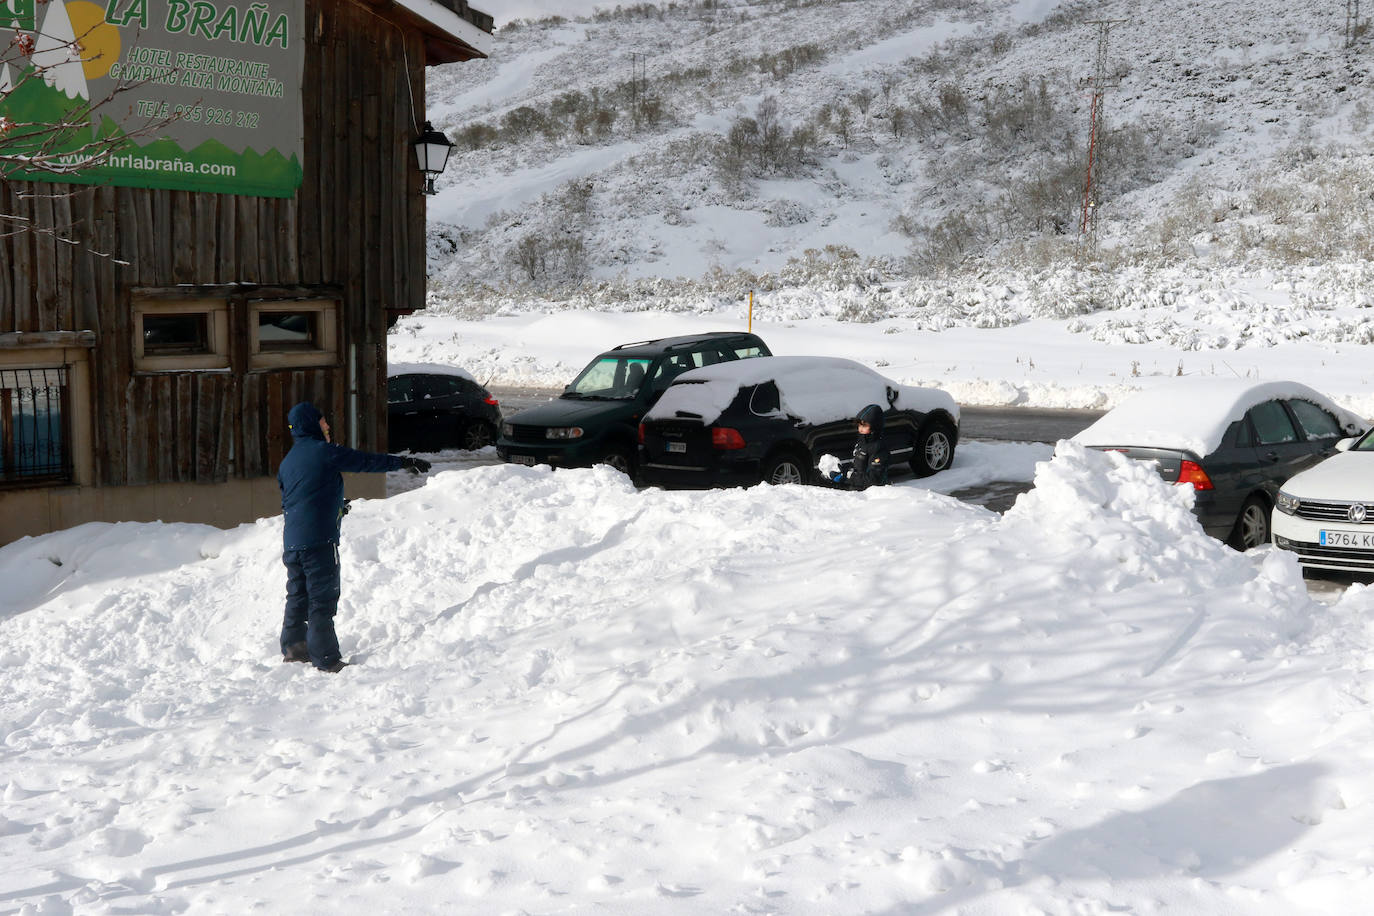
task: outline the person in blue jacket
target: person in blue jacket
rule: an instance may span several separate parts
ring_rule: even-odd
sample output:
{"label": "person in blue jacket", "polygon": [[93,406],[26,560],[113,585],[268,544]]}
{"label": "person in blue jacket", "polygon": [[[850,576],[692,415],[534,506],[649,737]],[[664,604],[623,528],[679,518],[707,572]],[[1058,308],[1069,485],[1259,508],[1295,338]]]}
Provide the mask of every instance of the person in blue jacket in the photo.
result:
{"label": "person in blue jacket", "polygon": [[431,464],[423,459],[366,452],[331,443],[329,425],[315,405],[304,401],[292,407],[287,416],[294,443],[281,464],[277,475],[284,514],[283,562],[287,569],[286,603],[280,642],[284,662],[311,662],[317,669],[335,673],[344,667],[333,623],[341,590],[338,548],[342,516],[347,512],[342,472],[384,472],[406,468],[416,474],[429,471]]}

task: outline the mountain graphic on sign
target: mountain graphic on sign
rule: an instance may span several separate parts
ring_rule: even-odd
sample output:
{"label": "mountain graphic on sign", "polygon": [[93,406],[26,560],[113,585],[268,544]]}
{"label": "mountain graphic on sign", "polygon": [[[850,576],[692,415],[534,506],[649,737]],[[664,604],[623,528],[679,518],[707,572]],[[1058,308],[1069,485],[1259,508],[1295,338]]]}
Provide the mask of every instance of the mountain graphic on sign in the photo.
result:
{"label": "mountain graphic on sign", "polygon": [[34,66],[40,70],[46,83],[73,98],[90,99],[90,94],[74,29],[64,0],[51,0],[36,39],[35,48],[31,56]]}

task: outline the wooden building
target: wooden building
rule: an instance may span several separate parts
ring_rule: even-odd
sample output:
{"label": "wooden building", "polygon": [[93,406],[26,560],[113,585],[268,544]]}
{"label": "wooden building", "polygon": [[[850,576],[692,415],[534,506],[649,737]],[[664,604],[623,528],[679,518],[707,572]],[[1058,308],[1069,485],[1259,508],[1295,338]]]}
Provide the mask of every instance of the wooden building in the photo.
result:
{"label": "wooden building", "polygon": [[[280,513],[274,474],[290,442],[284,414],[296,401],[311,400],[329,417],[336,442],[380,452],[386,444],[386,332],[390,316],[423,308],[425,291],[425,198],[412,144],[424,124],[425,66],[487,56],[493,20],[460,0],[298,0],[304,9],[300,102],[303,148],[295,194],[275,197],[123,186],[0,181],[0,213],[12,218],[0,228],[0,543],[91,521],[149,520],[202,522],[224,526]],[[380,474],[349,481],[354,495],[383,495]]]}

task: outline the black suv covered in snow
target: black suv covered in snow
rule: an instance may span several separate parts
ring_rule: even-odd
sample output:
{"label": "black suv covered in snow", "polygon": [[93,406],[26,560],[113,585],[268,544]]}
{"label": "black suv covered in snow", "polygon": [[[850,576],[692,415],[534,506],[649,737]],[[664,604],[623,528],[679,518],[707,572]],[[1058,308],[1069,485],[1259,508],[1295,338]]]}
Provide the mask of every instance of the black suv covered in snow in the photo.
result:
{"label": "black suv covered in snow", "polygon": [[637,469],[637,434],[639,421],[678,375],[691,369],[772,354],[762,339],[750,333],[714,332],[618,345],[593,359],[556,400],[514,414],[504,421],[497,444],[498,456],[506,462],[528,465],[545,464],[555,467],[584,467],[603,462],[633,476]]}
{"label": "black suv covered in snow", "polygon": [[940,389],[903,386],[858,363],[839,358],[800,356],[771,358],[705,368],[682,375],[646,416],[640,427],[641,463],[645,483],[667,487],[697,487],[818,482],[816,467],[824,455],[833,455],[841,465],[850,463],[857,438],[855,415],[869,403],[882,407],[884,419],[882,438],[893,464],[908,462],[914,475],[924,477],[951,467],[958,438],[959,408],[952,398]]}

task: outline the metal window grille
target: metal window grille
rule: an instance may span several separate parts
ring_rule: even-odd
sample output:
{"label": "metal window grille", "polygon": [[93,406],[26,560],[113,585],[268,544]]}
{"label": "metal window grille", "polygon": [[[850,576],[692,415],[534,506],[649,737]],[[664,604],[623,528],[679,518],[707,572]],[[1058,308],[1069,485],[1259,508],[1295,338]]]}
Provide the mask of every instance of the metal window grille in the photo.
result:
{"label": "metal window grille", "polygon": [[70,415],[67,368],[0,369],[0,485],[26,485],[69,482],[72,477],[71,447],[67,421]]}

